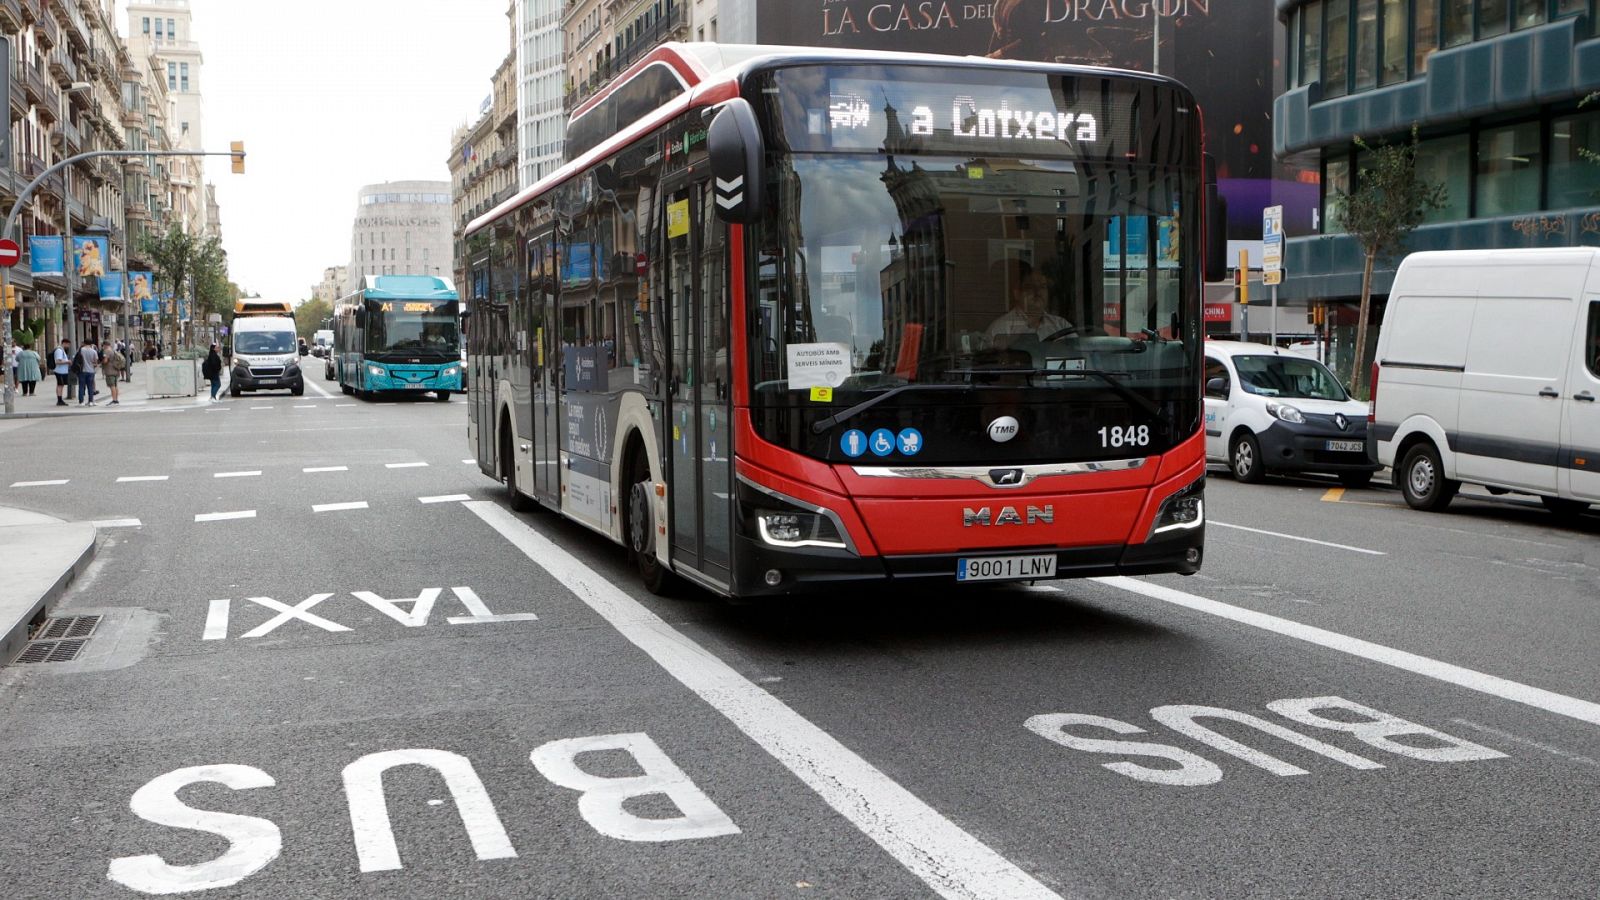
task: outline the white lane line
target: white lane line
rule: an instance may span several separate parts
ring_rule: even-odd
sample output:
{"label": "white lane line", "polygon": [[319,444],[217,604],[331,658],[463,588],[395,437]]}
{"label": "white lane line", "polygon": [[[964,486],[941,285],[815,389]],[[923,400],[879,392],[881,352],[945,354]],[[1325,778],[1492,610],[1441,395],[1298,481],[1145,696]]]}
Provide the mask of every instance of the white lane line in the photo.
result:
{"label": "white lane line", "polygon": [[406,462],[404,463],[392,463],[386,464],[386,468],[392,469],[425,467],[429,466],[427,462]]}
{"label": "white lane line", "polygon": [[69,479],[62,479],[58,480],[26,481],[15,482],[10,485],[12,488],[27,487],[54,486],[64,485],[69,483]]}
{"label": "white lane line", "polygon": [[204,522],[252,518],[256,518],[256,510],[245,510],[239,511],[199,514],[195,516],[195,522]]}
{"label": "white lane line", "polygon": [[1206,524],[1213,526],[1259,534],[1355,552],[1368,555],[1381,556],[1388,555],[1383,551],[1379,551],[1304,537],[1221,522],[1213,519]]}
{"label": "white lane line", "polygon": [[252,410],[270,410],[276,407],[269,405],[263,405],[261,406],[253,406],[249,408]]}
{"label": "white lane line", "polygon": [[477,461],[474,459],[462,459],[462,464],[472,464]]}
{"label": "white lane line", "polygon": [[337,407],[353,407],[359,404],[351,402],[352,403],[340,403],[334,405]]}
{"label": "white lane line", "polygon": [[292,408],[299,409],[313,409],[317,408],[317,404],[308,404],[306,405],[296,405]]}
{"label": "white lane line", "polygon": [[138,518],[125,518],[123,519],[114,519],[93,521],[92,524],[97,528],[141,527],[142,523]]}
{"label": "white lane line", "polygon": [[1375,643],[1201,597],[1171,588],[1122,576],[1091,579],[1098,583],[1258,628],[1476,691],[1600,726],[1600,704],[1556,693]]}
{"label": "white lane line", "polygon": [[333,399],[334,395],[322,388],[314,380],[306,379],[305,386],[324,399]]}
{"label": "white lane line", "polygon": [[214,473],[214,478],[254,477],[262,474],[261,470],[246,471],[224,472]]}
{"label": "white lane line", "polygon": [[302,473],[314,473],[333,472],[348,471],[348,466],[327,466],[323,467],[307,467],[302,469]]}
{"label": "white lane line", "polygon": [[577,559],[495,503],[480,500],[465,505],[612,625],[615,629],[792,772],[827,803],[941,896],[956,898],[1058,898],[1056,894],[795,711],[688,638]]}
{"label": "white lane line", "polygon": [[232,407],[227,407],[209,407],[203,410],[207,413],[228,411]]}
{"label": "white lane line", "polygon": [[169,476],[165,475],[156,475],[154,476],[123,476],[116,479],[117,483],[142,482],[156,482],[169,480]]}
{"label": "white lane line", "polygon": [[429,504],[464,501],[470,500],[472,496],[465,494],[452,494],[417,498],[422,503]]}
{"label": "white lane line", "polygon": [[324,512],[365,509],[369,508],[367,501],[356,501],[354,502],[346,502],[312,505],[313,512],[319,513]]}
{"label": "white lane line", "polygon": [[164,408],[156,410],[156,412],[163,413],[180,413],[186,410],[183,408]]}

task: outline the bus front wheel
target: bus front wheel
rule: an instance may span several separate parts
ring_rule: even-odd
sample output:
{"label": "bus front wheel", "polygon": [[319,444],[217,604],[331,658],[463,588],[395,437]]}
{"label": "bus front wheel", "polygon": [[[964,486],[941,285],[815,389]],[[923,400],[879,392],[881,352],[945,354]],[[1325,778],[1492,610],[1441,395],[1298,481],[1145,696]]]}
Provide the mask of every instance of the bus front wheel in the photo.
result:
{"label": "bus front wheel", "polygon": [[446,391],[436,391],[434,399],[438,402],[449,402],[450,398],[450,392]]}
{"label": "bus front wheel", "polygon": [[629,490],[625,533],[628,543],[628,551],[646,589],[656,595],[667,595],[672,587],[672,575],[656,556],[654,517],[652,513],[653,484],[650,479],[648,463],[642,451],[636,451],[629,470],[631,486]]}

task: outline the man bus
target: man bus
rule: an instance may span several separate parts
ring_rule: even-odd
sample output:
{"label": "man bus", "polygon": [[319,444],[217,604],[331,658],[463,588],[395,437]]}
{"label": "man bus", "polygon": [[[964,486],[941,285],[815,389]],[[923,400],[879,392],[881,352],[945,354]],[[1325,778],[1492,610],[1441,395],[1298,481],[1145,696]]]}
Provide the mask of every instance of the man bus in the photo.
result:
{"label": "man bus", "polygon": [[[650,590],[676,576],[733,598],[790,593],[854,582],[958,583],[1199,570],[1202,555],[1204,462],[1201,401],[1202,163],[1199,108],[1183,86],[1162,77],[1087,68],[909,54],[667,43],[573,112],[567,165],[466,226],[460,267],[472,286],[469,435],[482,471],[505,482],[513,509],[543,504],[625,545]],[[990,327],[1025,293],[1029,321],[1056,327]]]}
{"label": "man bus", "polygon": [[462,392],[462,372],[459,301],[453,286],[446,279],[424,275],[367,275],[362,289],[341,299],[335,307],[331,364],[343,393],[364,397],[432,392],[436,400],[447,403],[452,393]]}

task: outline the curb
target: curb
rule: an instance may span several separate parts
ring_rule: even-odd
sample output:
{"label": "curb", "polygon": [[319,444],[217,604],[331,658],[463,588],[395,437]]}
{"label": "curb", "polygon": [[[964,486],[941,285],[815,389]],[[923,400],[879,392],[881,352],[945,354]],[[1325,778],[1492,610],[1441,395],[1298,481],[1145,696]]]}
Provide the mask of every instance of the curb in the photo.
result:
{"label": "curb", "polygon": [[0,621],[0,665],[9,665],[22,650],[27,641],[30,628],[35,619],[48,612],[50,608],[84,571],[95,555],[98,533],[94,526],[90,525],[90,536],[75,559],[58,578],[33,601],[16,621]]}

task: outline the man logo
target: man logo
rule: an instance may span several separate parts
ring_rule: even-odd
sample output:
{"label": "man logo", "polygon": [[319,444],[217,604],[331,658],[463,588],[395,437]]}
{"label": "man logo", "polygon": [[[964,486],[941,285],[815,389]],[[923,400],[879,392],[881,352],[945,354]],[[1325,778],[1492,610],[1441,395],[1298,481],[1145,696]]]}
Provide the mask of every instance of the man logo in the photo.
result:
{"label": "man logo", "polygon": [[1002,507],[998,515],[992,515],[990,508],[986,506],[978,509],[963,508],[963,527],[998,525],[1016,525],[1053,524],[1053,505],[1046,504],[1043,508],[1030,505],[1026,506],[1026,519],[1012,506]]}
{"label": "man logo", "polygon": [[988,426],[988,433],[991,439],[998,443],[1008,442],[1016,436],[1019,430],[1019,424],[1016,418],[1009,416],[1002,416],[992,421]]}
{"label": "man logo", "polygon": [[1349,423],[1346,417],[1341,412],[1334,415],[1334,421],[1337,427],[1342,431],[1348,430]]}
{"label": "man logo", "polygon": [[989,471],[990,480],[996,486],[1016,486],[1021,484],[1023,471],[1017,468],[993,469]]}

